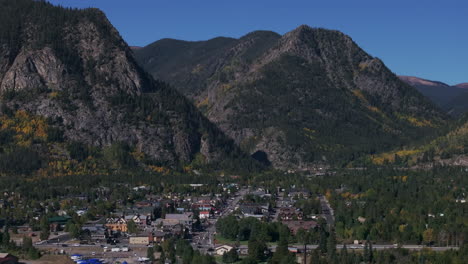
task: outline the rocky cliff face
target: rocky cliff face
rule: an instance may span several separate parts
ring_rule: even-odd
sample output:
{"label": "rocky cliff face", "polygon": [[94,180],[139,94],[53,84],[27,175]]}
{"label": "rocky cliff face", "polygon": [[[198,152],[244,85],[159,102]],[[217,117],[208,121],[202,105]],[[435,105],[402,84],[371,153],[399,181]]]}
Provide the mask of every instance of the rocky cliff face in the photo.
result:
{"label": "rocky cliff face", "polygon": [[[156,42],[135,52],[136,60],[154,76],[174,84],[182,92],[192,99],[211,121],[215,123],[244,149],[257,158],[278,168],[310,168],[332,162],[340,162],[352,160],[364,154],[374,153],[434,132],[444,121],[445,115],[414,89],[401,81],[386,67],[382,61],[367,54],[354,43],[351,38],[337,31],[302,26],[282,36],[272,32],[254,32],[236,40],[228,39],[221,43],[217,39],[195,43],[167,40]],[[190,58],[190,63],[183,63],[182,57]],[[176,48],[182,42],[184,48]]]}
{"label": "rocky cliff face", "polygon": [[77,141],[99,147],[104,147],[116,142],[125,142],[147,155],[156,164],[174,165],[190,163],[196,155],[201,154],[207,163],[220,163],[224,160],[236,159],[244,157],[237,147],[220,131],[199,113],[197,109],[181,95],[164,83],[155,80],[144,72],[135,62],[131,50],[101,12],[93,9],[83,10],[67,10],[42,2],[23,0],[13,3],[2,0],[3,17],[0,21],[4,27],[0,29],[0,93],[2,97],[2,109],[17,110],[25,110],[33,114],[46,117],[54,126],[63,131],[65,138],[70,141]]}

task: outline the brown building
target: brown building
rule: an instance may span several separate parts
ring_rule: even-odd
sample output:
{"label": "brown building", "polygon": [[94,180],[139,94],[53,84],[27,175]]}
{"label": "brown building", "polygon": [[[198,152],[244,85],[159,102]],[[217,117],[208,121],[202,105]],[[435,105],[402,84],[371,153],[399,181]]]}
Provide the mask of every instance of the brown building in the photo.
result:
{"label": "brown building", "polygon": [[298,220],[302,220],[303,218],[303,213],[299,211],[298,211],[294,208],[288,207],[286,208],[280,208],[279,211],[278,216],[278,220],[283,221]]}
{"label": "brown building", "polygon": [[113,231],[127,232],[127,221],[123,218],[108,218],[107,220],[106,218],[106,222],[105,226],[109,229]]}

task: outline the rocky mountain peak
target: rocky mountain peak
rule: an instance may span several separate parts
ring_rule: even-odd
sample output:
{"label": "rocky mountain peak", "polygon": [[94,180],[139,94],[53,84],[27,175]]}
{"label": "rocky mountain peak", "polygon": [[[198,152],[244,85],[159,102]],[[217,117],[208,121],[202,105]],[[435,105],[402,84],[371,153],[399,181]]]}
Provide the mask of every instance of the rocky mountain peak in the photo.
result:
{"label": "rocky mountain peak", "polygon": [[398,76],[399,78],[405,82],[414,86],[417,85],[421,85],[439,87],[447,87],[450,86],[446,84],[441,82],[436,81],[432,81],[416,77],[412,76]]}
{"label": "rocky mountain peak", "polygon": [[[175,54],[165,58],[169,63],[159,61],[158,66],[146,64],[145,58],[155,56],[150,49],[137,51],[137,58],[148,71],[172,83],[196,103],[209,119],[214,122],[239,145],[255,157],[261,157],[262,161],[278,168],[307,167],[357,155],[353,152],[373,151],[378,145],[383,146],[392,141],[401,140],[418,130],[430,131],[441,122],[442,114],[413,88],[400,81],[385,65],[382,61],[367,54],[348,36],[338,31],[315,28],[303,25],[282,36],[264,32],[254,32],[224,45],[210,46],[210,41],[189,44],[177,53],[173,47],[157,51],[161,54]],[[180,59],[182,54],[190,54],[190,64]],[[376,143],[369,143],[368,138],[376,138]]]}
{"label": "rocky mountain peak", "polygon": [[206,164],[223,162],[233,155],[240,157],[245,156],[224,134],[206,119],[185,97],[165,83],[154,79],[140,68],[134,59],[133,52],[124,41],[102,12],[95,9],[74,10],[56,7],[44,1],[21,0],[15,1],[0,0],[0,47],[0,83],[1,105],[11,111],[22,111],[51,120],[53,127],[62,132],[65,140],[101,148],[105,148],[123,141],[133,150],[145,156],[148,162],[173,166],[190,163],[197,157]]}

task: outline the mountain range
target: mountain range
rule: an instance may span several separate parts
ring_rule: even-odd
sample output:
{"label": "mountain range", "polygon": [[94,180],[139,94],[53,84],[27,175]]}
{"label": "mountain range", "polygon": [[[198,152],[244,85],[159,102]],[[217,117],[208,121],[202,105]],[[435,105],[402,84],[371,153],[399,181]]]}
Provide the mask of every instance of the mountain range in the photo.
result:
{"label": "mountain range", "polygon": [[428,80],[416,77],[410,76],[399,76],[400,79],[405,82],[414,87],[424,95],[430,99],[445,111],[451,115],[457,117],[467,112],[468,110],[468,83],[463,83],[451,86],[442,82]]}
{"label": "mountain range", "polygon": [[446,121],[445,114],[411,86],[402,81],[386,67],[380,59],[371,56],[361,49],[349,36],[337,31],[311,27],[303,25],[283,35],[267,31],[256,31],[237,39],[220,37],[205,41],[192,42],[170,39],[163,39],[142,48],[134,50],[135,56],[140,65],[155,77],[171,84],[191,100],[211,121],[217,125],[241,147],[260,161],[278,168],[312,168],[328,163],[352,160],[360,156],[377,152],[433,135]]}
{"label": "mountain range", "polygon": [[[187,169],[205,167],[221,170],[252,171],[271,166],[278,169],[313,169],[330,165],[343,166],[364,157],[431,140],[445,132],[452,119],[433,100],[439,100],[437,94],[429,95],[431,90],[422,86],[437,85],[454,91],[456,99],[462,98],[461,89],[419,79],[395,76],[381,60],[366,53],[348,36],[339,31],[301,26],[283,35],[268,31],[254,31],[238,39],[222,37],[193,42],[170,39],[163,39],[144,47],[129,47],[101,11],[94,9],[68,9],[54,6],[44,1],[20,0],[0,0],[0,146],[0,173],[36,173],[41,175],[102,174],[136,168],[160,173],[176,167]],[[448,102],[454,98],[443,98]]]}

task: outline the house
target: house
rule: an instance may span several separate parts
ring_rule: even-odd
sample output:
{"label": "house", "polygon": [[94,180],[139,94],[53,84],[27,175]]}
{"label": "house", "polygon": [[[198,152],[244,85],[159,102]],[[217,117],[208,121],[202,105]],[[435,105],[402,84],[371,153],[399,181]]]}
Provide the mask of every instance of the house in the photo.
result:
{"label": "house", "polygon": [[87,213],[87,209],[78,209],[80,210],[76,210],[75,212],[78,216],[82,216],[86,214]]}
{"label": "house", "polygon": [[57,217],[53,217],[48,219],[48,221],[50,225],[50,231],[52,232],[56,232],[64,229],[66,223],[72,218],[68,216],[59,216]]}
{"label": "house", "polygon": [[210,212],[208,211],[201,211],[199,214],[199,218],[202,219],[208,219],[210,216]]}
{"label": "house", "polygon": [[193,203],[192,208],[197,210],[200,211],[208,211],[212,210],[213,206],[209,203],[196,203],[198,204],[194,204]]}
{"label": "house", "polygon": [[240,210],[242,214],[247,215],[260,215],[262,214],[262,210],[261,210],[260,206],[253,204],[242,204],[239,206],[239,210]]}
{"label": "house", "polygon": [[295,221],[289,221],[283,222],[290,230],[294,235],[298,233],[296,232],[300,229],[309,230],[313,228],[317,227],[317,222],[313,221],[306,221],[299,220]]}
{"label": "house", "polygon": [[278,216],[278,220],[284,221],[295,220],[302,220],[303,218],[303,213],[299,211],[294,208],[288,207],[284,208],[280,208],[279,211]]}
{"label": "house", "polygon": [[108,218],[107,217],[105,226],[109,229],[113,231],[127,232],[127,221],[123,218]]}
{"label": "house", "polygon": [[308,199],[310,195],[311,194],[307,191],[303,190],[293,190],[287,195],[290,197],[296,200],[297,199]]}
{"label": "house", "polygon": [[217,247],[216,246],[215,251],[216,255],[222,255],[226,253],[232,249],[234,248],[228,245],[222,245]]}
{"label": "house", "polygon": [[277,202],[276,206],[281,208],[286,207],[292,207],[294,203],[291,199],[291,198],[288,197],[284,198],[281,197]]}
{"label": "house", "polygon": [[138,201],[140,202],[136,202],[135,205],[138,208],[151,207],[153,206],[151,202],[149,201]]}
{"label": "house", "polygon": [[361,216],[360,216],[356,219],[362,224],[364,224],[366,222],[366,218],[365,218]]}
{"label": "house", "polygon": [[105,233],[105,229],[103,225],[97,224],[93,224],[95,225],[88,225],[82,226],[82,231],[89,232],[91,240],[96,241],[105,241],[106,239]]}
{"label": "house", "polygon": [[144,228],[147,224],[147,222],[148,218],[149,217],[137,214],[135,215],[128,215],[124,217],[124,218],[127,223],[131,220],[132,221],[140,228]]}
{"label": "house", "polygon": [[18,262],[18,258],[8,253],[0,253],[0,264],[17,264]]}

